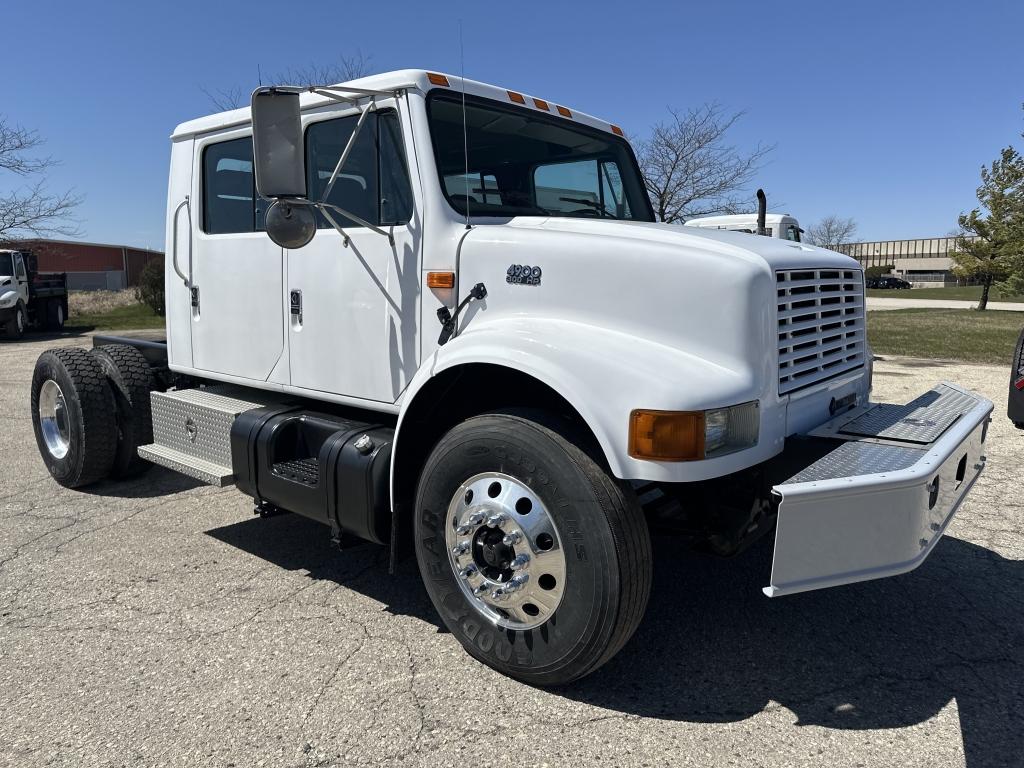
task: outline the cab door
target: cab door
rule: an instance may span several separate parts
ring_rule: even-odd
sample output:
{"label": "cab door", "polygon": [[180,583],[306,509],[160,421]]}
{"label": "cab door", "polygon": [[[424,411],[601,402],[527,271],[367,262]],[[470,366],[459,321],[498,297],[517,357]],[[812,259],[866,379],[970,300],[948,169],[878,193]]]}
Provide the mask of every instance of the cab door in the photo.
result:
{"label": "cab door", "polygon": [[284,303],[283,250],[265,235],[263,224],[267,202],[258,197],[255,188],[251,132],[234,130],[219,133],[196,141],[193,180],[193,232],[191,274],[191,339],[193,368],[255,381],[266,381],[281,361],[284,350]]}
{"label": "cab door", "polygon": [[[349,241],[318,213],[318,231],[307,247],[286,251],[287,285],[290,305],[287,327],[291,384],[296,387],[352,398],[394,403],[413,376],[419,363],[419,295],[422,230],[415,215],[402,123],[391,99],[366,118],[327,202],[346,210],[386,231],[391,238],[332,212]],[[319,200],[358,119],[358,111],[338,117],[338,113],[311,115],[306,122],[306,166],[309,198]]]}

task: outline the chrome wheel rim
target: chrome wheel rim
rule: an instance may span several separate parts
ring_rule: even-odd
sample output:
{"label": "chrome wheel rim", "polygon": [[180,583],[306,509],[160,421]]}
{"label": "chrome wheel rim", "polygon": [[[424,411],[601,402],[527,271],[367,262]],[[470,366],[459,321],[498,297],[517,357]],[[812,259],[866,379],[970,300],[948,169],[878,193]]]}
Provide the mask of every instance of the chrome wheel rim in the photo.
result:
{"label": "chrome wheel rim", "polygon": [[565,591],[566,562],[557,527],[543,502],[527,485],[506,474],[494,472],[474,475],[459,487],[449,505],[445,529],[449,561],[461,590],[478,613],[495,626],[514,630],[529,630],[544,624],[555,612]]}
{"label": "chrome wheel rim", "polygon": [[63,459],[69,451],[70,434],[67,409],[65,399],[59,386],[54,380],[46,380],[40,389],[38,411],[41,431],[49,454],[56,459]]}
{"label": "chrome wheel rim", "polygon": [[25,328],[25,320],[23,311],[19,308],[16,312],[16,320],[17,332],[20,334],[24,332]]}

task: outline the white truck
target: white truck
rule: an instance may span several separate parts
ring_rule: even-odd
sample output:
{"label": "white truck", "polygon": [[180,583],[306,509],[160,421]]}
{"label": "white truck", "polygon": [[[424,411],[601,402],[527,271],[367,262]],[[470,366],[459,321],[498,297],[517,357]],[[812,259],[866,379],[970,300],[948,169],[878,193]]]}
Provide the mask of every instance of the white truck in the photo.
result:
{"label": "white truck", "polygon": [[939,384],[903,406],[870,402],[872,359],[866,340],[862,272],[855,260],[802,243],[655,223],[632,149],[617,126],[538,97],[431,71],[397,71],[334,86],[259,88],[249,107],[182,123],[172,135],[167,223],[166,344],[105,338],[93,349],[47,350],[37,362],[30,403],[40,452],[54,479],[70,488],[139,472],[150,461],[216,485],[234,483],[264,515],[286,510],[322,521],[337,542],[343,535],[387,545],[394,559],[411,548],[439,616],[471,655],[508,675],[538,685],[568,683],[598,669],[628,641],[644,614],[652,576],[649,517],[693,533],[711,551],[730,555],[774,530],[774,563],[764,592],[771,597],[903,573],[919,565],[932,550],[984,466],[984,444],[992,403],[953,384]]}
{"label": "white truck", "polygon": [[684,226],[708,229],[733,231],[766,236],[801,243],[803,230],[796,219],[788,214],[771,214],[764,211],[765,199],[763,191],[758,189],[759,211],[754,213],[701,216],[684,221]]}
{"label": "white truck", "polygon": [[0,248],[0,329],[7,338],[19,338],[31,327],[53,330],[59,330],[63,327],[67,314],[67,282],[65,273],[38,273],[36,257],[32,253]]}

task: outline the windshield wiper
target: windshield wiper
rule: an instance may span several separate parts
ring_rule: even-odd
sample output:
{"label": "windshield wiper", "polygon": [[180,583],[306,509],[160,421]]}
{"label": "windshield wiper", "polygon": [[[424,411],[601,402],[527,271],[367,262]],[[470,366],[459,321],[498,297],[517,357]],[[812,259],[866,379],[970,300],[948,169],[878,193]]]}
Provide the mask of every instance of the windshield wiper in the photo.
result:
{"label": "windshield wiper", "polygon": [[605,205],[600,202],[584,198],[559,197],[560,201],[568,202],[587,206],[597,211],[603,217],[618,218],[607,209]]}

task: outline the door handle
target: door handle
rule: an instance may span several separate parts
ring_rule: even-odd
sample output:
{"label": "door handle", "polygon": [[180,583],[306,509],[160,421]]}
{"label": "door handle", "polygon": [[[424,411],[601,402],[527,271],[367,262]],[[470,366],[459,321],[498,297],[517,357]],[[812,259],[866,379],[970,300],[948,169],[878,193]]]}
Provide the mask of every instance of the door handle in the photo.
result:
{"label": "door handle", "polygon": [[[185,286],[191,289],[192,285],[192,242],[191,225],[190,196],[186,195],[182,201],[175,209],[172,219],[172,266],[176,274],[182,279]],[[183,207],[187,209],[188,217],[188,275],[183,274],[178,264],[178,217]]]}
{"label": "door handle", "polygon": [[303,320],[302,295],[302,290],[294,289],[289,291],[290,313],[293,325],[301,327]]}

